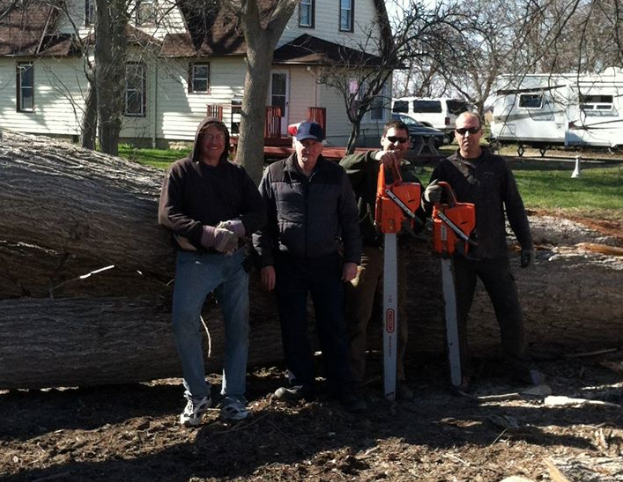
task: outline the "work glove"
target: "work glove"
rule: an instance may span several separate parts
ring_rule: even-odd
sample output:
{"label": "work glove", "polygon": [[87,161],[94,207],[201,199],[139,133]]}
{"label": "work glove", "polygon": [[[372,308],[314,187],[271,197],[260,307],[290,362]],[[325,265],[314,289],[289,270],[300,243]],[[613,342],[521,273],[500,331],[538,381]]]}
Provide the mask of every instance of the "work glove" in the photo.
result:
{"label": "work glove", "polygon": [[216,228],[221,228],[226,229],[233,232],[238,238],[243,238],[246,232],[244,225],[240,219],[230,219],[232,220],[223,221],[218,224]]}
{"label": "work glove", "polygon": [[530,249],[523,249],[521,250],[520,259],[520,264],[521,268],[525,268],[529,266],[532,262],[534,258],[534,250]]}
{"label": "work glove", "polygon": [[238,238],[235,233],[227,229],[205,225],[203,228],[201,243],[205,248],[213,248],[221,253],[227,254],[231,254],[238,248]]}
{"label": "work glove", "polygon": [[440,202],[443,192],[443,188],[439,185],[437,180],[433,180],[427,187],[424,193],[424,200],[428,203],[436,204]]}

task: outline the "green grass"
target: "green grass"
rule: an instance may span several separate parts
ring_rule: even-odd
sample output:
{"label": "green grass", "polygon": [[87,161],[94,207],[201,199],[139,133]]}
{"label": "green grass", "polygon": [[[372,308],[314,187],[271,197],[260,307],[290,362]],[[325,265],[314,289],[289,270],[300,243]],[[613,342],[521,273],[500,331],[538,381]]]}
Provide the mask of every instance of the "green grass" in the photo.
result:
{"label": "green grass", "polygon": [[182,150],[171,150],[135,148],[126,144],[119,145],[119,156],[138,163],[155,167],[165,169],[175,160],[185,157],[190,151],[190,149]]}
{"label": "green grass", "polygon": [[[623,220],[623,164],[614,164],[610,165],[587,163],[581,164],[581,173],[579,178],[570,178],[574,168],[574,162],[531,161],[519,159],[510,162],[526,207],[531,210],[559,212],[568,211],[578,215],[592,215],[600,218],[621,221]],[[140,163],[164,169],[172,162],[187,155],[190,150],[165,150],[133,148],[127,145],[120,145],[119,150],[121,156]],[[428,182],[432,169],[427,167],[419,176],[424,185]],[[443,155],[450,155],[457,146],[445,148]]]}
{"label": "green grass", "polygon": [[574,209],[587,212],[595,210],[611,210],[623,212],[623,163],[609,166],[589,164],[580,165],[580,175],[577,179],[571,177],[575,166],[574,162],[559,163],[555,162],[523,161],[513,161],[511,165],[525,204],[528,208],[549,210],[564,209]]}

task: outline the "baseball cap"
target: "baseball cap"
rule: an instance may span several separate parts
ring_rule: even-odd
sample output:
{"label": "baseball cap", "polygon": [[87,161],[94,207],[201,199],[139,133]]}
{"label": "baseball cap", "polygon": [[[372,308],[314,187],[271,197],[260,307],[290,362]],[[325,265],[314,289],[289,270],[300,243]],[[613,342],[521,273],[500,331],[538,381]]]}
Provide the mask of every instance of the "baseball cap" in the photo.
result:
{"label": "baseball cap", "polygon": [[317,141],[323,141],[325,137],[324,132],[322,128],[318,123],[311,121],[307,121],[301,123],[298,127],[296,135],[296,140],[300,142],[306,139],[313,139]]}

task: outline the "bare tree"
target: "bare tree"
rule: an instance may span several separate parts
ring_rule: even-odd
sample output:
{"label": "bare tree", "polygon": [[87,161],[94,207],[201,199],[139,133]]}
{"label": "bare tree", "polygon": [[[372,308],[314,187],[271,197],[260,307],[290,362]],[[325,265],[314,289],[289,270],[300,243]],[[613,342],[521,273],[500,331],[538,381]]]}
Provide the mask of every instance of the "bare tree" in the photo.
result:
{"label": "bare tree", "polygon": [[247,47],[246,59],[247,67],[244,84],[244,95],[242,105],[242,119],[240,129],[240,139],[237,152],[237,161],[243,165],[253,180],[258,184],[261,178],[264,160],[263,150],[264,142],[264,130],[266,99],[268,92],[274,50],[287,24],[300,0],[278,0],[274,2],[273,8],[266,10],[261,10],[258,0],[240,0],[240,3],[228,2],[228,7],[238,18],[242,27]]}

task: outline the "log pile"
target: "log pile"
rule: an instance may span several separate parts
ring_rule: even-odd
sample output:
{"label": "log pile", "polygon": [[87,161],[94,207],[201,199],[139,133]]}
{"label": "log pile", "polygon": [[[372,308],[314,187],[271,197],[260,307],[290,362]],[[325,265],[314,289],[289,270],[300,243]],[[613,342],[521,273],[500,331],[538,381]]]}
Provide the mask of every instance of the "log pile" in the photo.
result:
{"label": "log pile", "polygon": [[[175,255],[167,233],[156,223],[157,203],[163,171],[40,137],[24,136],[4,131],[0,151],[0,389],[134,382],[181,375],[170,328],[170,304]],[[618,257],[583,250],[574,245],[597,240],[584,236],[572,243],[551,243],[559,236],[560,222],[538,227],[540,248],[535,268],[516,271],[530,337],[537,349],[583,343],[611,346],[623,341],[623,264]],[[443,351],[442,303],[438,260],[431,257],[429,243],[418,241],[405,251],[402,261],[409,265],[409,294],[410,352]],[[257,272],[251,275],[251,365],[281,361],[281,339],[273,299],[259,288]],[[471,344],[477,349],[487,350],[499,344],[498,331],[488,299],[483,293],[478,295],[472,312]],[[212,355],[206,358],[207,370],[219,370],[222,362],[223,332],[219,309],[208,298],[203,315],[211,333]]]}

